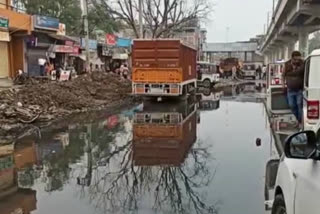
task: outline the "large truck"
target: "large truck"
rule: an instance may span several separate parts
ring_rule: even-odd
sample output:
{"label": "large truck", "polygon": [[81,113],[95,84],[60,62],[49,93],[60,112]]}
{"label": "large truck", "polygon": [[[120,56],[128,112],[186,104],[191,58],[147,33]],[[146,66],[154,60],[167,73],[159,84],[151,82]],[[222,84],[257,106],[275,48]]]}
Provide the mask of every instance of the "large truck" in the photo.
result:
{"label": "large truck", "polygon": [[132,65],[133,69],[132,74],[132,91],[134,95],[163,97],[168,96],[179,96],[193,92],[197,86],[196,61],[197,51],[194,49],[185,45],[179,40],[168,40],[170,39],[163,40],[157,39],[159,40],[135,40],[133,44],[132,53]]}
{"label": "large truck", "polygon": [[145,105],[143,112],[136,113],[134,117],[133,130],[133,161],[136,166],[180,166],[184,161],[197,138],[197,112],[196,103],[181,103],[177,105],[164,104],[163,106]]}
{"label": "large truck", "polygon": [[222,59],[220,62],[219,68],[220,67],[224,72],[224,76],[232,76],[232,68],[235,67],[236,67],[238,71],[241,67],[240,62],[238,58],[225,58],[227,59]]}

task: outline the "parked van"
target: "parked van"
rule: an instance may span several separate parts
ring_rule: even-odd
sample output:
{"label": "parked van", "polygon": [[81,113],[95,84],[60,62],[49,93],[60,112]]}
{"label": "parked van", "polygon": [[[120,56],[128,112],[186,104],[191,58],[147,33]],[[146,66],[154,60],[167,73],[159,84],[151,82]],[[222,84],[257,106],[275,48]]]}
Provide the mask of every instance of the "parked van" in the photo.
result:
{"label": "parked van", "polygon": [[303,92],[304,98],[303,108],[304,116],[304,130],[312,130],[320,136],[320,117],[319,113],[320,97],[320,49],[319,49],[312,52],[310,56],[306,59],[305,63],[304,94]]}
{"label": "parked van", "polygon": [[243,78],[252,78],[254,81],[256,78],[257,74],[256,72],[257,68],[255,64],[253,63],[244,63],[242,70],[242,72],[241,73]]}

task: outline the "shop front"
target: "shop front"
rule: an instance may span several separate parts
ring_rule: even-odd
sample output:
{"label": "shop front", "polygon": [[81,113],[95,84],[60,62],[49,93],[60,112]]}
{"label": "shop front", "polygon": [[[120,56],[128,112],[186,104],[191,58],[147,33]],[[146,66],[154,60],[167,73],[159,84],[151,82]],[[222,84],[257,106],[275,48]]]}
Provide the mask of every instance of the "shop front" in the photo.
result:
{"label": "shop front", "polygon": [[104,65],[103,68],[105,71],[109,72],[111,71],[111,67],[113,52],[112,48],[107,46],[103,44],[99,44],[98,49],[98,54],[100,58]]}
{"label": "shop front", "polygon": [[[98,44],[97,40],[91,40],[90,38],[89,43],[89,54],[90,70],[92,71],[96,69],[96,65],[98,65],[94,63],[99,62],[101,62],[100,61],[97,50],[98,48]],[[86,61],[86,50],[85,52],[86,46],[86,39],[82,38],[81,37],[81,41],[82,57],[80,57]]]}
{"label": "shop front", "polygon": [[67,41],[65,45],[56,45],[54,46],[55,60],[54,58],[55,64],[62,65],[62,67],[66,68],[69,67],[75,67],[75,61],[79,54],[80,47],[79,46],[69,45]]}
{"label": "shop front", "polygon": [[25,49],[25,45],[24,38],[31,33],[31,16],[26,14],[19,13],[14,11],[9,7],[5,8],[0,8],[0,59],[0,78],[13,78],[19,70],[22,70],[26,69]]}

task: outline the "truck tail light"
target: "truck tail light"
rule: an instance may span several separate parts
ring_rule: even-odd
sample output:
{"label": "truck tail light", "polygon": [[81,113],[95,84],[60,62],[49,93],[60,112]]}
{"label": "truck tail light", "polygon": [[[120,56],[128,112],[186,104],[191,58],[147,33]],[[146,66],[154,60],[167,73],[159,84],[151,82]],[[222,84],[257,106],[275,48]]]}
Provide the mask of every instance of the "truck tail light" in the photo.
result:
{"label": "truck tail light", "polygon": [[310,119],[319,119],[319,101],[307,101],[307,118]]}

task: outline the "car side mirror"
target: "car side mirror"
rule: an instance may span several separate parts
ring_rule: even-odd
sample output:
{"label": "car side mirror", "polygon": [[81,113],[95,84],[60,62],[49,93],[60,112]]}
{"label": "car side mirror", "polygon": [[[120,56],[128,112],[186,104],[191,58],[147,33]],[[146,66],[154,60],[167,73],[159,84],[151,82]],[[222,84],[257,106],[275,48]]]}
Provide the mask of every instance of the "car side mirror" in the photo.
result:
{"label": "car side mirror", "polygon": [[285,153],[286,157],[290,158],[303,159],[307,159],[314,158],[314,157],[317,152],[317,141],[316,134],[312,131],[302,131],[304,132],[300,132],[288,137],[286,140],[285,145]]}

